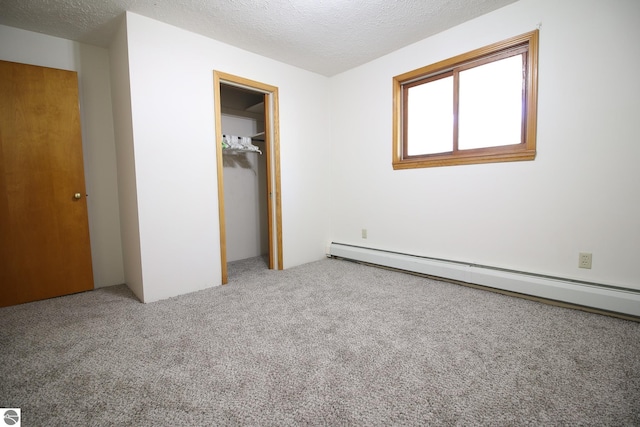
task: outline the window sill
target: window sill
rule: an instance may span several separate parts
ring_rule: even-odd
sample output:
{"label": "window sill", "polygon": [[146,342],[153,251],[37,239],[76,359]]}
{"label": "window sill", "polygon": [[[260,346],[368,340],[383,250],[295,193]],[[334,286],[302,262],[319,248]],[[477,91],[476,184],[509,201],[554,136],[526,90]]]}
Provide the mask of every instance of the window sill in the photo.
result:
{"label": "window sill", "polygon": [[506,153],[466,154],[451,155],[449,153],[441,155],[434,155],[427,157],[417,157],[405,159],[394,159],[392,165],[394,170],[421,168],[477,164],[501,162],[526,161],[535,160],[536,150],[519,150]]}

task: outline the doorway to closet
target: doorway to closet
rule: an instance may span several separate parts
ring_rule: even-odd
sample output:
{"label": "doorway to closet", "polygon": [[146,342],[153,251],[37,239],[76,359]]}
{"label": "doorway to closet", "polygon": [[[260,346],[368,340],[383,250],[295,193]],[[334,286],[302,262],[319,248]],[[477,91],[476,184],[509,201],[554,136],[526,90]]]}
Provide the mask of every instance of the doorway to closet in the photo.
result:
{"label": "doorway to closet", "polygon": [[228,262],[263,256],[268,259],[268,269],[283,269],[279,147],[278,104],[278,88],[258,82],[214,70],[215,120],[216,126],[218,183],[222,284],[228,283]]}

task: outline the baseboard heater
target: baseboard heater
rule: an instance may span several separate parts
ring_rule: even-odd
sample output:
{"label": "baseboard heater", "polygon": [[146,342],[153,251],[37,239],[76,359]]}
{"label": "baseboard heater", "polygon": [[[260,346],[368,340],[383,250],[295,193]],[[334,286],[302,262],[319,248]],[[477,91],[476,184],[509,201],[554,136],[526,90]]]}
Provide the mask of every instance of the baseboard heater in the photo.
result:
{"label": "baseboard heater", "polygon": [[625,288],[509,270],[486,266],[419,256],[332,242],[327,255],[396,269],[416,273],[528,295],[617,313],[640,317],[640,290],[629,289]]}

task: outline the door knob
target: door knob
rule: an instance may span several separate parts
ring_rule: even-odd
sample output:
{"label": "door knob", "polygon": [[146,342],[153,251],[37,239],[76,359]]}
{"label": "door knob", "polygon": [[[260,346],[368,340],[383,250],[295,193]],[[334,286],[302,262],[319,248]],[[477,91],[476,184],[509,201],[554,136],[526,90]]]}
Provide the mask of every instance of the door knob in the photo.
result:
{"label": "door knob", "polygon": [[81,193],[75,193],[74,195],[74,199],[79,200],[77,199],[81,199],[82,196]]}

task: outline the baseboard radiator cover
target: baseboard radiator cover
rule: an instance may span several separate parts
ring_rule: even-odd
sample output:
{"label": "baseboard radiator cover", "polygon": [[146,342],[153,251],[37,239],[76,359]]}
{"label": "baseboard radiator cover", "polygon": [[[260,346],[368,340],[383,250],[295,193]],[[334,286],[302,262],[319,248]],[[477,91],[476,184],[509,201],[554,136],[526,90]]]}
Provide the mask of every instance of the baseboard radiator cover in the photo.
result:
{"label": "baseboard radiator cover", "polygon": [[533,274],[484,266],[418,256],[333,242],[329,246],[329,256],[367,263],[466,283],[479,285],[502,290],[591,308],[640,317],[640,291],[637,290]]}

